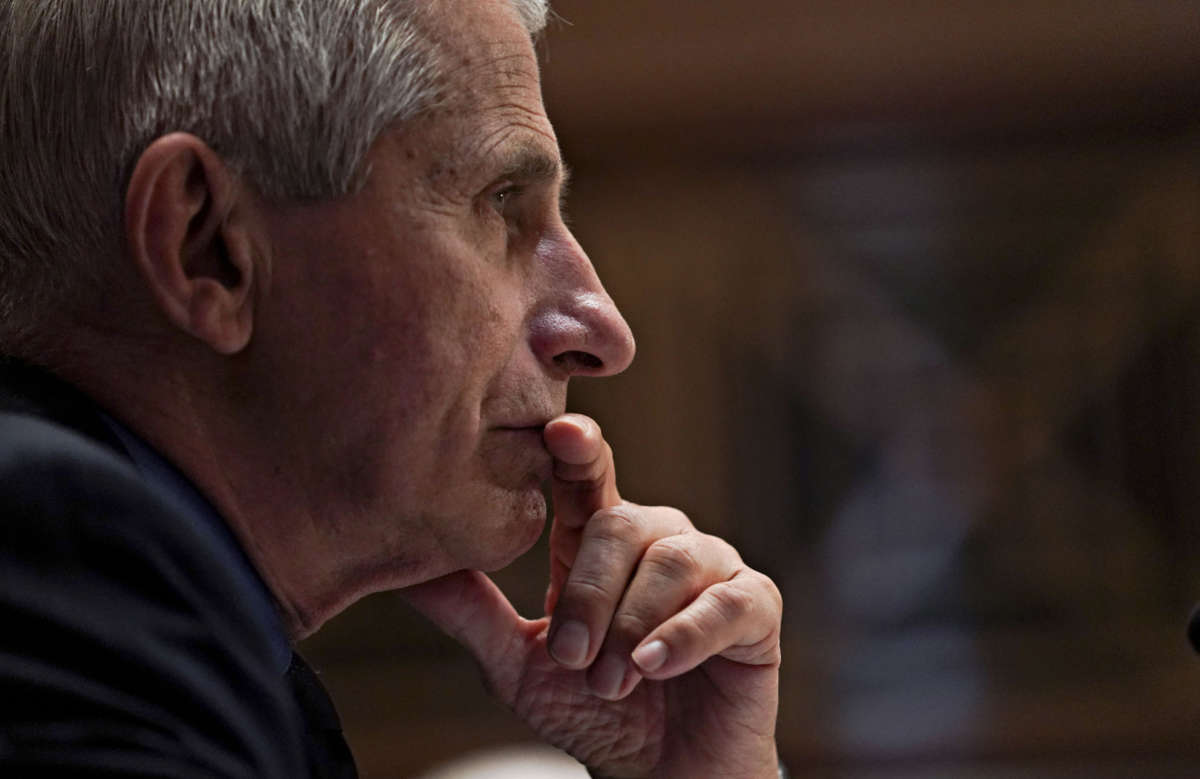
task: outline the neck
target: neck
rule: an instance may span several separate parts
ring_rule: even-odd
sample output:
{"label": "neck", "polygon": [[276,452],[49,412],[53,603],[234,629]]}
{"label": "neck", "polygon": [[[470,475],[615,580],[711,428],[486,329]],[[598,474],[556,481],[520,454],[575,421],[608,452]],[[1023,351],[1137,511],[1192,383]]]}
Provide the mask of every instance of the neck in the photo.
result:
{"label": "neck", "polygon": [[[250,436],[234,436],[237,416],[220,393],[213,392],[210,385],[221,386],[227,377],[207,383],[196,380],[205,370],[184,370],[181,365],[202,366],[207,355],[179,355],[166,347],[142,343],[136,348],[115,348],[110,340],[91,349],[83,337],[61,350],[50,369],[88,395],[112,417],[130,429],[175,466],[217,510],[232,531],[270,591],[291,638],[298,639],[313,633],[331,614],[330,598],[322,596],[322,585],[333,578],[325,560],[305,550],[319,549],[313,525],[291,490],[273,485],[268,496],[247,487],[254,484],[281,485],[281,474],[248,468],[248,463],[268,463],[268,470],[286,471],[285,465]],[[104,365],[96,365],[90,355],[104,354]]]}
{"label": "neck", "polygon": [[[315,632],[323,623],[368,593],[405,586],[430,577],[419,561],[438,558],[416,538],[391,539],[371,549],[353,548],[353,539],[362,535],[341,532],[361,520],[353,500],[354,490],[339,487],[330,464],[313,459],[318,447],[286,421],[289,412],[279,408],[287,403],[260,390],[267,384],[249,379],[239,357],[219,357],[200,350],[145,346],[117,351],[109,342],[101,348],[71,349],[72,359],[55,368],[55,372],[85,392],[112,416],[133,431],[181,471],[224,518],[269,589],[291,638],[296,641]],[[88,354],[105,354],[104,365],[90,364]]]}

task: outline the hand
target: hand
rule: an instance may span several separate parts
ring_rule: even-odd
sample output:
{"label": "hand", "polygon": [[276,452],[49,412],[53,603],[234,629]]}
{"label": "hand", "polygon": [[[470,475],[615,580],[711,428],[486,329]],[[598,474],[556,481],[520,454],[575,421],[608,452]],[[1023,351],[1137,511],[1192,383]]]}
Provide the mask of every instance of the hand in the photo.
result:
{"label": "hand", "polygon": [[671,508],[639,506],[619,499],[611,450],[593,420],[567,414],[546,425],[546,446],[556,461],[552,492],[556,516],[551,531],[551,576],[543,619],[523,620],[491,580],[479,571],[463,571],[406,589],[405,596],[440,627],[468,647],[481,666],[490,689],[549,742],[571,753],[599,777],[776,777],[775,733],[780,653],[781,597],[770,579],[746,566],[734,549],[720,539],[698,532],[683,514]]}

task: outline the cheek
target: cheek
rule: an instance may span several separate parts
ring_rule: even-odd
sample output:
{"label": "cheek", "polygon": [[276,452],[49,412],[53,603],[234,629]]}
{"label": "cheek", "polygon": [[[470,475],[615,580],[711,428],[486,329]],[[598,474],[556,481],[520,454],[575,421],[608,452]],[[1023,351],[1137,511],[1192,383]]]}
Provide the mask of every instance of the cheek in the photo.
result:
{"label": "cheek", "polygon": [[440,378],[446,390],[455,395],[475,396],[477,402],[492,378],[503,371],[521,340],[524,294],[519,280],[477,261],[476,267],[466,263],[458,267],[448,266],[443,272],[426,307],[425,323],[429,343],[428,368]]}
{"label": "cheek", "polygon": [[447,478],[480,478],[477,460],[484,424],[480,411],[501,382],[496,379],[514,372],[513,364],[522,340],[527,294],[519,270],[491,257],[452,229],[427,229],[407,234],[405,246],[362,259],[364,272],[344,284],[359,297],[341,296],[350,301],[341,317],[347,337],[338,359],[347,363],[349,385],[332,388],[351,396],[359,392],[368,399],[356,424],[358,434],[370,438],[384,461],[376,464],[386,472],[401,470],[414,481],[405,491],[441,497],[432,482],[445,482]]}
{"label": "cheek", "polygon": [[418,306],[401,310],[379,329],[388,334],[373,344],[368,356],[374,372],[382,381],[379,391],[390,397],[395,413],[396,433],[407,438],[422,430],[417,444],[439,454],[438,460],[462,458],[467,450],[474,451],[482,431],[481,410],[498,379],[507,372],[520,342],[521,320],[516,294],[504,301],[507,291],[501,284],[444,269],[435,283],[427,285]]}

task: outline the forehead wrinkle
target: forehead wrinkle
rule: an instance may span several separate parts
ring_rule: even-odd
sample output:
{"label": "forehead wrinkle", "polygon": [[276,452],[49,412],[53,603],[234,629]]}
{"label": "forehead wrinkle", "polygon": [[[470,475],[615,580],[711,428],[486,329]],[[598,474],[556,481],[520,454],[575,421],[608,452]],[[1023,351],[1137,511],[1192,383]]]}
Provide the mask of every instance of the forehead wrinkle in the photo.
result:
{"label": "forehead wrinkle", "polygon": [[520,51],[511,51],[512,47],[501,44],[493,44],[493,48],[505,48],[505,53],[485,57],[477,63],[472,61],[466,72],[488,69],[493,69],[502,74],[512,74],[517,73],[526,74],[537,70],[536,68],[518,67],[500,67],[506,63],[517,61],[523,65],[534,62],[528,52]]}
{"label": "forehead wrinkle", "polygon": [[[457,71],[458,78],[465,85],[467,94],[481,92],[480,85],[486,85],[491,89],[503,89],[524,86],[526,82],[539,83],[540,73],[535,61],[528,52],[512,51],[512,46],[503,46],[505,53],[492,56],[485,56],[477,60],[468,56],[462,60],[463,67]],[[494,44],[493,48],[501,48],[503,44]],[[491,79],[487,76],[494,76],[498,78]]]}
{"label": "forehead wrinkle", "polygon": [[537,125],[523,122],[509,122],[483,139],[479,147],[481,160],[490,160],[486,167],[495,172],[494,178],[503,177],[528,181],[557,180],[562,173],[561,157],[556,144],[543,128]]}
{"label": "forehead wrinkle", "polygon": [[473,70],[487,69],[489,76],[499,74],[499,78],[464,79],[466,87],[460,93],[462,101],[460,111],[476,116],[481,130],[474,140],[465,138],[474,149],[476,159],[485,160],[514,132],[527,130],[543,138],[557,151],[557,143],[542,106],[540,81],[536,70],[515,69],[507,72],[498,71],[493,64],[506,60],[530,59],[520,54],[512,54],[460,72],[460,77]]}
{"label": "forehead wrinkle", "polygon": [[485,158],[512,138],[517,137],[513,144],[547,145],[557,154],[558,150],[557,140],[544,114],[524,107],[520,104],[505,104],[487,112],[491,118],[475,146]]}
{"label": "forehead wrinkle", "polygon": [[544,116],[539,110],[541,106],[541,92],[540,83],[536,80],[522,78],[498,84],[484,95],[479,96],[483,111],[502,112],[511,108],[521,112]]}

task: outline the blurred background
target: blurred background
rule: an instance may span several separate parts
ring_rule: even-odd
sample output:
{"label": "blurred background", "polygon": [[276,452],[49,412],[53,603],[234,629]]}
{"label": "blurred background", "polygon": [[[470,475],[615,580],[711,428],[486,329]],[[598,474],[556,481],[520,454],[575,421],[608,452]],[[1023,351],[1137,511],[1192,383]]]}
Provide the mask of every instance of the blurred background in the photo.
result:
{"label": "blurred background", "polygon": [[[546,99],[576,177],[569,206],[575,230],[639,338],[639,360],[620,378],[574,385],[571,408],[596,416],[616,450],[623,494],[637,502],[679,504],[702,529],[724,535],[781,586],[787,608],[779,748],[797,777],[1194,777],[1200,774],[1200,661],[1184,640],[1187,617],[1200,588],[1200,0],[690,0],[686,3],[556,0],[558,15],[542,44]],[[304,648],[337,699],[364,777],[417,776],[448,758],[532,739],[529,732],[483,692],[471,660],[392,595],[379,595],[338,618]],[[537,615],[546,576],[544,544],[498,577],[524,614]]]}

